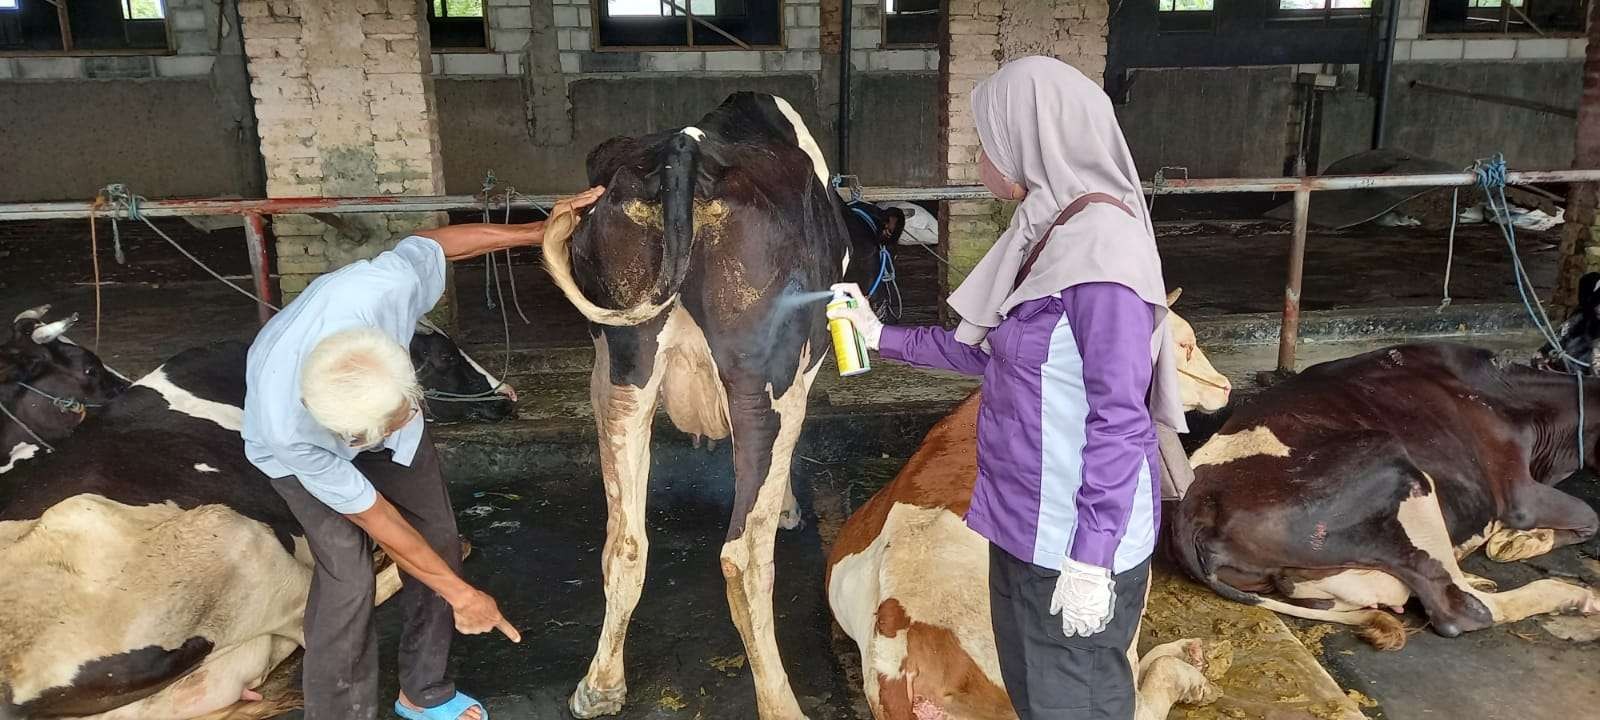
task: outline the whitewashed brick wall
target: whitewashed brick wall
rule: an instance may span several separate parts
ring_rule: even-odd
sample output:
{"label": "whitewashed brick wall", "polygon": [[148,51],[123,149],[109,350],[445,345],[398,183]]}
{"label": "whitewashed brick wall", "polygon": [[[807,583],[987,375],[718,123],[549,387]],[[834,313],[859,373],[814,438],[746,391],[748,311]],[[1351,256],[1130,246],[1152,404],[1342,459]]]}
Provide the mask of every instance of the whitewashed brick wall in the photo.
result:
{"label": "whitewashed brick wall", "polygon": [[1479,37],[1446,36],[1442,37],[1428,36],[1426,32],[1426,16],[1427,0],[1401,0],[1401,11],[1396,30],[1395,62],[1429,62],[1471,60],[1532,60],[1583,59],[1586,48],[1586,38],[1541,37],[1529,35],[1502,35],[1486,33]]}
{"label": "whitewashed brick wall", "polygon": [[213,5],[206,0],[167,0],[167,19],[170,29],[170,50],[153,50],[146,54],[86,56],[82,57],[0,57],[0,81],[15,80],[52,80],[181,78],[210,76],[214,60],[212,39],[215,35],[216,14]]}
{"label": "whitewashed brick wall", "polygon": [[[356,196],[387,194],[444,195],[442,162],[424,22],[416,0],[238,0],[269,197]],[[294,295],[318,275],[358,259],[372,257],[417,228],[437,226],[443,219],[435,213],[346,216],[334,228],[308,216],[276,215],[272,221],[282,291]]]}

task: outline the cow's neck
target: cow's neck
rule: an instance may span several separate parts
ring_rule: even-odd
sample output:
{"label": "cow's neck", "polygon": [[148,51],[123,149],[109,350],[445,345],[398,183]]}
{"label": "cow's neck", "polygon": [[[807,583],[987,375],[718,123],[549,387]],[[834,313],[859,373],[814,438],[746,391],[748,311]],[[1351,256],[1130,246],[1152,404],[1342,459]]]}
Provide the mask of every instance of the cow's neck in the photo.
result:
{"label": "cow's neck", "polygon": [[[1533,437],[1530,471],[1535,480],[1546,483],[1559,481],[1580,468],[1580,458],[1578,440],[1579,409],[1577,386],[1571,375],[1545,372],[1524,375],[1511,384],[1511,390],[1529,410],[1527,418]],[[1589,377],[1584,380],[1583,391],[1584,442],[1592,454],[1596,439],[1600,439],[1600,379]]]}

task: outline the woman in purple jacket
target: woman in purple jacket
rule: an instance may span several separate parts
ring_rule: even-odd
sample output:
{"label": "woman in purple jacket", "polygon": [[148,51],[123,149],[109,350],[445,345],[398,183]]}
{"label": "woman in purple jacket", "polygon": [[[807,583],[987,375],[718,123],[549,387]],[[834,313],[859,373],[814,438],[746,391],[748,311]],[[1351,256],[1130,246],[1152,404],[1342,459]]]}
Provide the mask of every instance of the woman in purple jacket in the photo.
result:
{"label": "woman in purple jacket", "polygon": [[884,358],[984,377],[978,423],[978,472],[966,524],[990,541],[990,589],[993,623],[1004,683],[1021,720],[1100,718],[1132,719],[1135,709],[1134,678],[1128,655],[1139,624],[1158,527],[1160,467],[1155,422],[1184,432],[1173,352],[1165,321],[1165,290],[1154,237],[1135,168],[1108,98],[1097,84],[1058,60],[1035,56],[1009,63],[974,89],[970,100],[982,147],[981,180],[998,198],[1020,202],[1010,226],[949,299],[962,321],[954,332],[937,327],[883,327],[853,284],[842,286],[860,307],[840,312]]}

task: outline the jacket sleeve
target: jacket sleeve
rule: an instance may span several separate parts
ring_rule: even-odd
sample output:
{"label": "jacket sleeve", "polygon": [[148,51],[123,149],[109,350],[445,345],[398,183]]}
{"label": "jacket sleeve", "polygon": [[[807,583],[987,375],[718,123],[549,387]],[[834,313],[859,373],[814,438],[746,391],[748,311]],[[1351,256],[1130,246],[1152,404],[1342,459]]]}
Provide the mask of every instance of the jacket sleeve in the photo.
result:
{"label": "jacket sleeve", "polygon": [[952,331],[933,326],[910,327],[896,326],[884,326],[879,337],[879,352],[883,357],[921,367],[951,371],[968,375],[983,375],[990,357],[982,348],[956,340]]}
{"label": "jacket sleeve", "polygon": [[1141,469],[1146,462],[1151,421],[1145,400],[1153,372],[1149,341],[1154,330],[1154,310],[1129,288],[1116,283],[1090,283],[1063,291],[1064,308],[1083,362],[1083,379],[1088,408],[1083,455],[1083,480],[1077,495],[1077,524],[1069,555],[1073,560],[1111,570],[1118,544],[1127,530],[1136,493],[1150,490],[1140,486]]}

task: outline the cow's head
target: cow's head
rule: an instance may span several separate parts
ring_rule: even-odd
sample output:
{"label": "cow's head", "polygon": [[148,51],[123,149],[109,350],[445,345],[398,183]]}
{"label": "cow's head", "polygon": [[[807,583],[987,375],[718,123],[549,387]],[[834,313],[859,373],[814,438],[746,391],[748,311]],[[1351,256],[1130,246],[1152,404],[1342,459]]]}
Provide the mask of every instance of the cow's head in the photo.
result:
{"label": "cow's head", "polygon": [[423,387],[427,414],[430,419],[439,422],[483,421],[494,422],[514,416],[516,395],[513,389],[480,366],[443,332],[427,324],[419,324],[410,345],[410,352],[419,383]]}
{"label": "cow's head", "polygon": [[[1596,347],[1600,339],[1600,272],[1591,272],[1580,278],[1578,286],[1578,304],[1562,325],[1560,336],[1561,348],[1570,357],[1589,364],[1588,373],[1600,375],[1600,347]],[[1531,364],[1536,368],[1559,371],[1568,371],[1563,356],[1547,343],[1534,358]]]}
{"label": "cow's head", "polygon": [[1169,310],[1183,292],[1180,288],[1172,291],[1167,298],[1169,325],[1178,356],[1179,385],[1182,402],[1186,411],[1216,412],[1228,404],[1231,393],[1231,382],[1212,366],[1205,354],[1198,345],[1196,334],[1192,326],[1175,312]]}
{"label": "cow's head", "polygon": [[[94,353],[67,340],[64,335],[77,320],[76,316],[46,323],[49,305],[25,310],[14,318],[10,338],[0,345],[0,401],[18,420],[47,441],[63,439],[83,420],[89,407],[106,403],[127,389],[128,381],[109,370]],[[23,439],[32,439],[28,432],[8,418],[0,418],[0,444],[10,446]],[[0,462],[11,447],[0,447]]]}
{"label": "cow's head", "polygon": [[[863,201],[853,201],[842,204],[845,223],[850,236],[850,259],[843,281],[858,284],[864,293],[871,294],[870,299],[875,309],[888,300],[888,293],[880,278],[891,276],[893,271],[892,260],[905,227],[906,217],[904,210],[895,207],[885,208]],[[871,292],[876,285],[879,290]]]}

